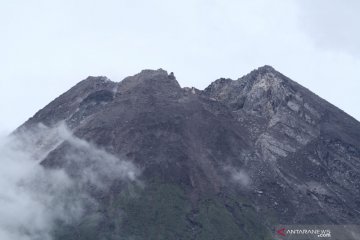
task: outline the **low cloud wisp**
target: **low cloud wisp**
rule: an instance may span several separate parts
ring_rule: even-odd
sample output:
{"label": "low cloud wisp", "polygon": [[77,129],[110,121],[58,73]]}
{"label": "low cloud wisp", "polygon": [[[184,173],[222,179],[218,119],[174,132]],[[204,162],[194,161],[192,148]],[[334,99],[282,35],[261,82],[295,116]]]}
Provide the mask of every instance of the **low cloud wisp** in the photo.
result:
{"label": "low cloud wisp", "polygon": [[[63,123],[54,128],[50,128],[40,125],[29,131],[14,135],[0,137],[0,160],[1,164],[0,173],[0,240],[52,240],[51,234],[57,221],[69,224],[79,219],[84,213],[86,206],[97,204],[95,199],[85,190],[89,186],[106,191],[113,180],[120,180],[126,182],[135,182],[140,172],[132,163],[119,159],[115,156],[87,142],[76,137],[68,130]],[[53,149],[65,143],[71,146],[71,150],[63,152],[62,159],[65,163],[65,168],[50,169],[39,164]],[[76,166],[81,168],[76,177],[64,170],[68,166]]]}
{"label": "low cloud wisp", "polygon": [[231,181],[235,183],[240,185],[242,187],[246,188],[250,186],[251,182],[251,180],[249,174],[243,169],[237,169],[233,167],[229,166],[225,166],[227,167],[224,167],[224,171],[228,173]]}

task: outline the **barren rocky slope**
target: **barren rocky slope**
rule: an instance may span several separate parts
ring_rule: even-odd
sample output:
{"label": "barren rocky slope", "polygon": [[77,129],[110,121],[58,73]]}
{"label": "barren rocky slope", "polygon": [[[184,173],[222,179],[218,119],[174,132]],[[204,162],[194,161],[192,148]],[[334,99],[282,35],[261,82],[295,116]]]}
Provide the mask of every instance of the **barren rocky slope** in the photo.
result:
{"label": "barren rocky slope", "polygon": [[[264,66],[237,80],[218,79],[203,91],[192,88],[181,88],[174,75],[162,70],[145,70],[118,83],[113,82],[104,77],[89,77],[56,99],[22,125],[17,131],[26,131],[41,123],[51,128],[64,120],[76,137],[86,140],[118,157],[133,162],[141,171],[139,178],[140,184],[124,184],[119,181],[113,181],[108,191],[97,191],[89,187],[88,191],[99,201],[98,207],[89,209],[79,222],[70,224],[61,223],[53,235],[59,239],[217,239],[271,239],[274,224],[287,224],[298,223],[311,224],[360,223],[360,123],[353,118],[269,66]],[[74,147],[66,141],[54,146],[41,164],[48,168],[65,168],[74,177],[82,174],[81,167],[65,164],[64,155]]]}

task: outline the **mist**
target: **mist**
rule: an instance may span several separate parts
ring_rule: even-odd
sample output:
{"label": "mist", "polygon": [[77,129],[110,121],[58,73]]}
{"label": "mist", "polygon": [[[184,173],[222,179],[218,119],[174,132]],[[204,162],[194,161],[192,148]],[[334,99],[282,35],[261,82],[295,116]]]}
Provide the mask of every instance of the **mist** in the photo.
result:
{"label": "mist", "polygon": [[[70,224],[79,220],[89,206],[96,207],[98,201],[86,191],[89,186],[105,191],[113,180],[120,180],[126,182],[136,182],[140,171],[131,163],[121,159],[90,143],[75,137],[64,123],[59,123],[56,127],[50,128],[40,124],[29,130],[6,136],[0,136],[0,159],[2,167],[0,171],[0,240],[51,240],[54,228],[59,221],[66,224]],[[47,155],[63,144],[71,145],[70,150],[63,153],[62,158],[64,168],[47,168],[40,164]],[[83,165],[81,172],[76,175],[70,173],[66,168],[76,165]]]}
{"label": "mist", "polygon": [[223,168],[230,178],[230,181],[237,184],[242,187],[246,188],[250,186],[251,184],[251,180],[249,174],[243,169],[239,169],[229,165]]}

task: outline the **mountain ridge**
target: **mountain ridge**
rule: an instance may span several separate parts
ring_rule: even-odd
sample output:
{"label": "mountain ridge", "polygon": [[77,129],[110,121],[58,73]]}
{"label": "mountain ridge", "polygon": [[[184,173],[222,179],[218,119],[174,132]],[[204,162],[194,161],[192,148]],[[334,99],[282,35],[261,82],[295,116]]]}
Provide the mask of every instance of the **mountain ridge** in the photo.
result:
{"label": "mountain ridge", "polygon": [[[114,156],[127,158],[143,171],[139,178],[146,187],[136,190],[137,198],[133,198],[119,185],[115,185],[101,197],[95,194],[100,206],[101,220],[92,222],[98,232],[92,238],[115,233],[130,239],[271,239],[272,227],[277,224],[335,224],[359,224],[360,203],[355,196],[360,196],[360,123],[345,113],[269,66],[265,65],[236,80],[218,79],[203,90],[185,87],[181,88],[174,75],[163,70],[145,70],[118,83],[110,81],[105,77],[90,77],[82,81],[38,112],[16,131],[25,131],[41,123],[51,128],[63,120],[76,137],[102,148]],[[40,163],[47,168],[66,168],[66,153],[74,150],[68,142],[63,142],[49,153]],[[78,239],[83,239],[89,229],[85,227],[79,230]],[[114,207],[125,212],[125,216],[113,216]],[[94,212],[89,211],[81,222],[91,221]],[[81,174],[81,169],[67,169],[75,174]],[[119,203],[116,207],[112,203],[114,199]],[[103,226],[117,226],[112,230]],[[160,228],[158,233],[151,230]],[[119,217],[124,223],[118,222]]]}

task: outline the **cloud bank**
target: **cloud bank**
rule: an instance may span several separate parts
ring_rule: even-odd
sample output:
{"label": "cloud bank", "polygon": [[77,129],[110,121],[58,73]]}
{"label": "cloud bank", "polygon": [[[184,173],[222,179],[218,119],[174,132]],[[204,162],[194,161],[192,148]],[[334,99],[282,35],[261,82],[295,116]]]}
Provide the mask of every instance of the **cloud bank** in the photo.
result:
{"label": "cloud bank", "polygon": [[[79,219],[84,213],[86,207],[97,205],[96,200],[85,190],[90,186],[96,189],[106,190],[113,180],[120,180],[126,182],[134,182],[140,171],[131,163],[120,159],[113,155],[81,139],[74,137],[63,123],[54,128],[50,128],[40,125],[29,131],[16,135],[0,137],[0,231],[0,239],[5,240],[51,240],[51,234],[57,221],[69,224]],[[66,168],[52,169],[43,167],[40,163],[48,153],[61,144],[66,143],[71,145],[71,150],[65,152],[61,159],[66,162],[64,166],[81,167],[76,175],[70,175]]]}

